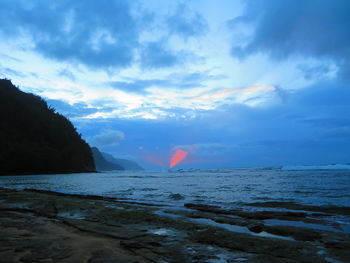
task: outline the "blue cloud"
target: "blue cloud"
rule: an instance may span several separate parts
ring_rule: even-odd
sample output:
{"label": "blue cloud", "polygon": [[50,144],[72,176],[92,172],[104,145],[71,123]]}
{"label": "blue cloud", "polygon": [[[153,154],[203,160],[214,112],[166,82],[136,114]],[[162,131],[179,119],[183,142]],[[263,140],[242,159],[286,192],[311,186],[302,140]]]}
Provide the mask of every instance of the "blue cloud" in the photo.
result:
{"label": "blue cloud", "polygon": [[26,76],[26,75],[18,71],[11,68],[6,67],[2,67],[0,64],[0,75],[4,76],[2,77],[13,76],[23,78]]}
{"label": "blue cloud", "polygon": [[107,0],[97,1],[90,0],[82,1],[68,1],[50,2],[41,0],[29,2],[21,0],[15,1],[3,1],[0,13],[1,31],[3,35],[17,37],[23,35],[30,36],[37,51],[47,57],[59,60],[82,63],[92,68],[124,67],[132,63],[135,49],[138,45],[137,39],[138,39],[139,30],[136,19],[132,14],[132,7],[130,1],[120,0],[111,1]]}
{"label": "blue cloud", "polygon": [[219,75],[214,75],[207,71],[200,72],[196,72],[184,74],[170,74],[164,78],[154,79],[132,79],[134,78],[125,79],[125,81],[113,81],[106,83],[115,88],[129,92],[138,93],[147,93],[146,89],[151,87],[172,88],[176,88],[185,89],[202,87],[204,86],[203,82],[210,80],[217,80],[222,79],[227,77],[221,74]]}
{"label": "blue cloud", "polygon": [[209,28],[208,24],[204,17],[198,13],[191,14],[188,12],[188,8],[184,4],[180,4],[177,8],[175,14],[167,18],[166,23],[168,27],[170,33],[176,34],[181,36],[186,39],[190,37],[194,37],[201,36],[208,32]]}
{"label": "blue cloud", "polygon": [[60,70],[58,73],[59,76],[67,78],[72,81],[75,81],[76,79],[76,78],[73,72],[66,68],[67,69]]}
{"label": "blue cloud", "polygon": [[184,62],[185,55],[181,52],[175,52],[169,49],[164,41],[158,41],[152,42],[146,44],[141,51],[140,58],[141,66],[144,68],[149,68],[154,69],[168,67],[172,67],[176,65]]}
{"label": "blue cloud", "polygon": [[84,103],[76,103],[72,105],[64,101],[60,100],[50,99],[46,99],[46,100],[48,104],[49,105],[54,108],[60,113],[69,118],[79,118],[98,112],[97,108],[88,107],[88,105]]}
{"label": "blue cloud", "polygon": [[114,146],[118,144],[119,142],[125,138],[125,134],[121,131],[117,130],[105,129],[93,136],[87,138],[88,142],[95,146],[101,147],[106,146]]}
{"label": "blue cloud", "polygon": [[273,0],[269,1],[259,0],[248,0],[245,10],[243,15],[230,21],[229,26],[234,31],[239,24],[249,24],[254,26],[254,31],[248,41],[242,45],[232,45],[232,55],[239,58],[244,58],[252,54],[261,53],[265,53],[276,59],[284,59],[294,55],[300,55],[304,57],[313,57],[327,59],[334,61],[340,68],[340,75],[350,77],[350,67],[349,63],[350,55],[350,49],[348,44],[350,40],[349,27],[350,29],[350,19],[348,13],[350,9],[350,2],[346,0],[325,0],[321,1],[315,0],[304,1],[300,0],[293,1]]}
{"label": "blue cloud", "polygon": [[[105,152],[111,151],[141,158],[144,152],[166,156],[170,154],[170,150],[179,145],[206,145],[191,154],[196,158],[206,161],[202,163],[191,163],[188,167],[217,167],[298,164],[317,164],[335,162],[348,162],[348,157],[350,153],[350,117],[343,113],[350,112],[350,106],[348,102],[350,91],[346,85],[333,80],[326,82],[321,82],[309,87],[289,93],[285,102],[268,107],[261,108],[251,107],[240,104],[223,105],[217,111],[195,111],[196,118],[147,120],[137,119],[122,119],[86,120],[77,122],[80,131],[86,136],[90,136],[104,129],[123,130],[128,136],[116,147],[104,147]],[[171,112],[188,114],[188,110],[178,109],[167,109]],[[142,151],[138,150],[140,146],[144,147]],[[150,167],[147,163],[143,163],[146,167]],[[94,125],[90,125],[93,120]]]}
{"label": "blue cloud", "polygon": [[140,63],[142,67],[153,69],[165,67],[171,67],[185,62],[187,56],[192,55],[188,52],[171,50],[165,40],[174,34],[188,37],[203,34],[205,27],[204,18],[197,14],[192,16],[190,11],[186,12],[189,18],[183,16],[179,11],[185,11],[185,6],[181,7],[175,15],[167,18],[168,24],[167,32],[157,34],[155,42],[140,43],[140,36],[156,23],[155,14],[141,9],[135,1],[119,0],[106,0],[96,1],[92,0],[76,1],[63,0],[58,2],[53,2],[42,0],[28,2],[24,0],[5,0],[1,2],[0,17],[0,36],[8,39],[29,38],[32,44],[22,48],[27,49],[33,48],[37,52],[50,59],[72,63],[82,64],[90,68],[106,70],[114,68],[125,68],[135,63],[136,55],[140,55]]}
{"label": "blue cloud", "polygon": [[310,66],[305,64],[301,64],[296,67],[304,73],[304,78],[310,80],[314,79],[318,79],[325,75],[331,71],[330,67],[331,66],[326,64],[315,66]]}
{"label": "blue cloud", "polygon": [[152,79],[148,80],[138,79],[131,79],[128,81],[114,81],[108,82],[109,85],[117,89],[127,91],[125,92],[138,93],[146,93],[145,89],[146,89],[153,86],[160,86],[165,87],[169,86],[169,81],[165,79]]}
{"label": "blue cloud", "polygon": [[7,55],[2,53],[0,53],[0,57],[10,60],[15,62],[22,63],[23,63],[23,61],[19,59],[12,56]]}

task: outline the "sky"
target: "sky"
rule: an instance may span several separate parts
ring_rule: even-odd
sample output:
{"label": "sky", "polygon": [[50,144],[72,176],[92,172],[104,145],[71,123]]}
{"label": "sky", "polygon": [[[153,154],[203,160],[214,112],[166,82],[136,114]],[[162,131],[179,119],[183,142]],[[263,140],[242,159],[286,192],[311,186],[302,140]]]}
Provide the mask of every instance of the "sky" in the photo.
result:
{"label": "sky", "polygon": [[176,0],[65,0],[57,1],[35,0],[0,0],[0,77],[9,79],[23,91],[35,93],[45,98],[50,105],[70,119],[88,143],[119,158],[132,159],[149,169],[168,168],[172,153],[181,149],[189,154],[176,168],[207,168],[350,163],[350,44],[350,0],[215,0],[180,1]]}

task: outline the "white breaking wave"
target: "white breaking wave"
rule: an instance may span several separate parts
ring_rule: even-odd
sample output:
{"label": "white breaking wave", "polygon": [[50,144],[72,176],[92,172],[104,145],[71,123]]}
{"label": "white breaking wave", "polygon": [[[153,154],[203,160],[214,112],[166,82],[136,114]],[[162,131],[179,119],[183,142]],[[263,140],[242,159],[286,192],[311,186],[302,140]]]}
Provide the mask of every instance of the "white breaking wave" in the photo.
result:
{"label": "white breaking wave", "polygon": [[350,164],[332,164],[330,165],[304,165],[288,166],[284,166],[283,165],[282,170],[337,170],[350,169]]}

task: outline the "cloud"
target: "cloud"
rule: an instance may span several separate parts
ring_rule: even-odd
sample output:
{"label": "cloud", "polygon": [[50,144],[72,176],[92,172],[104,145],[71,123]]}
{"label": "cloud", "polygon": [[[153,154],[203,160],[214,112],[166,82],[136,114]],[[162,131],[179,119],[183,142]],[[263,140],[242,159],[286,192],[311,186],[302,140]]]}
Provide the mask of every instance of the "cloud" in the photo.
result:
{"label": "cloud", "polygon": [[172,67],[184,63],[186,59],[190,54],[183,51],[175,51],[170,49],[167,44],[165,40],[160,40],[158,41],[150,42],[145,45],[141,50],[140,54],[140,58],[141,66],[146,69],[154,69]]}
{"label": "cloud", "polygon": [[[222,105],[239,104],[239,103],[254,106],[259,106],[264,104],[266,100],[279,101],[284,94],[273,86],[259,85],[243,88],[214,88],[198,85],[198,88],[181,88],[181,83],[176,87],[177,82],[157,81],[153,82],[149,79],[150,83],[147,81],[127,84],[124,88],[131,88],[134,84],[137,89],[141,84],[150,85],[145,96],[142,94],[146,91],[139,91],[132,95],[118,90],[108,93],[111,99],[110,104],[107,109],[101,104],[100,110],[92,114],[85,116],[85,118],[94,119],[105,118],[103,119],[122,118],[127,118],[162,119],[166,118],[173,119],[192,119],[201,114],[202,111],[219,110]],[[114,82],[109,85],[115,85],[116,89],[122,88],[125,83],[121,82]],[[162,83],[165,86],[153,87],[154,83],[158,84]],[[99,107],[96,103],[90,102],[95,107]],[[207,79],[216,79],[215,75]],[[182,85],[187,86],[183,82]],[[169,85],[167,90],[166,85]]]}
{"label": "cloud", "polygon": [[101,147],[106,146],[117,145],[120,141],[125,139],[125,134],[121,131],[117,130],[105,129],[98,134],[87,138],[89,142],[93,145]]}
{"label": "cloud", "polygon": [[0,57],[5,58],[3,59],[8,59],[8,60],[20,63],[24,62],[23,61],[19,59],[12,56],[11,56],[4,54],[0,53]]}
{"label": "cloud", "polygon": [[304,73],[304,77],[307,79],[316,79],[323,75],[327,74],[330,70],[329,66],[327,65],[322,65],[314,67],[311,67],[307,65],[302,64],[297,67]]}
{"label": "cloud", "polygon": [[134,50],[138,45],[137,38],[138,40],[139,29],[137,19],[132,13],[133,6],[130,1],[120,0],[108,1],[110,0],[95,1],[91,0],[81,1],[68,1],[50,2],[43,0],[29,2],[24,0],[19,0],[15,1],[3,1],[0,13],[1,32],[3,37],[21,38],[29,37],[35,50],[45,56],[57,60],[75,62],[81,63],[91,68],[96,68],[125,67],[132,63],[134,56]]}
{"label": "cloud", "polygon": [[185,73],[180,74],[176,73],[170,74],[162,78],[152,79],[129,78],[125,78],[124,77],[125,81],[111,81],[107,83],[111,86],[117,89],[123,90],[128,92],[141,93],[146,93],[148,88],[156,87],[163,88],[189,89],[193,88],[204,87],[204,83],[207,81],[225,79],[226,77],[225,75],[217,74],[212,74],[208,71],[197,71],[199,72]]}
{"label": "cloud", "polygon": [[[238,103],[224,104],[218,105],[215,110],[191,110],[180,108],[170,108],[167,114],[175,113],[178,117],[151,119],[134,118],[130,119],[121,118],[117,115],[109,119],[76,120],[78,128],[84,135],[93,136],[104,130],[121,130],[127,132],[128,139],[116,146],[105,150],[115,151],[133,156],[142,156],[143,152],[158,156],[170,156],[172,149],[192,150],[189,156],[189,167],[223,167],[264,166],[290,164],[320,164],[348,162],[348,157],[350,153],[350,116],[345,113],[350,112],[348,100],[350,93],[346,82],[340,83],[334,79],[316,83],[303,89],[299,89],[288,93],[286,100],[264,107],[253,107]],[[139,145],[143,145],[143,151],[139,150]],[[144,167],[149,167],[145,159]],[[180,117],[187,114],[186,118]]]}
{"label": "cloud", "polygon": [[145,89],[156,86],[168,87],[169,85],[170,84],[168,80],[164,79],[130,79],[127,81],[113,81],[107,82],[111,87],[128,92],[135,93],[145,93]]}
{"label": "cloud", "polygon": [[172,148],[173,151],[183,149],[181,150],[186,150],[187,152],[195,154],[204,156],[205,155],[210,155],[208,156],[215,155],[221,155],[226,153],[234,147],[235,147],[235,145],[227,143],[220,143],[214,142],[212,143],[198,143],[186,145],[177,145]]}
{"label": "cloud", "polygon": [[26,77],[26,75],[18,71],[11,68],[6,67],[2,67],[0,64],[0,74],[4,77],[13,76],[22,78]]}
{"label": "cloud", "polygon": [[69,118],[81,118],[86,116],[97,112],[99,110],[96,108],[90,107],[85,103],[79,102],[81,103],[76,103],[72,104],[72,105],[64,101],[60,100],[50,99],[46,99],[46,100],[48,104],[49,105],[54,108],[60,113]]}
{"label": "cloud", "polygon": [[176,34],[186,39],[190,37],[194,37],[201,36],[208,32],[209,29],[208,24],[204,17],[198,13],[190,14],[185,4],[180,4],[177,8],[175,13],[166,19],[166,23],[170,34]]}
{"label": "cloud", "polygon": [[73,72],[67,69],[63,69],[59,71],[58,74],[59,76],[67,78],[72,81],[75,81],[76,79],[76,78]]}
{"label": "cloud", "polygon": [[193,59],[195,56],[191,52],[182,50],[174,50],[169,47],[167,41],[171,36],[176,35],[187,37],[201,35],[205,30],[206,24],[204,18],[197,13],[193,14],[185,5],[180,6],[175,14],[167,18],[167,32],[156,32],[151,41],[146,41],[141,37],[145,34],[151,34],[152,30],[160,20],[155,19],[156,13],[144,10],[137,1],[119,0],[106,0],[96,1],[92,0],[76,1],[63,0],[58,2],[39,0],[29,2],[25,0],[4,0],[0,12],[0,36],[5,39],[17,40],[22,49],[35,51],[47,58],[53,59],[58,61],[84,65],[91,69],[107,70],[125,68],[130,66],[138,61],[143,68],[154,69],[172,67],[187,62],[189,58]]}
{"label": "cloud", "polygon": [[[232,44],[232,55],[242,59],[250,55],[258,53],[264,53],[278,60],[285,59],[291,56],[301,56],[334,61],[339,68],[340,76],[345,76],[350,77],[350,49],[348,44],[350,41],[350,34],[347,32],[350,27],[350,19],[347,12],[350,8],[350,2],[346,0],[340,0],[336,1],[330,0],[289,1],[277,0],[266,1],[262,0],[248,0],[243,15],[232,20],[229,23],[230,28],[234,31],[240,26],[253,26],[252,32],[243,44],[238,45]],[[237,43],[241,40],[236,37],[233,42]]]}
{"label": "cloud", "polygon": [[218,88],[203,92],[197,96],[195,96],[190,100],[199,106],[209,109],[215,109],[222,105],[227,104],[232,104],[241,103],[247,105],[254,106],[260,104],[261,100],[269,96],[279,94],[275,92],[276,88],[272,86],[260,85],[257,84],[250,87],[240,88]]}

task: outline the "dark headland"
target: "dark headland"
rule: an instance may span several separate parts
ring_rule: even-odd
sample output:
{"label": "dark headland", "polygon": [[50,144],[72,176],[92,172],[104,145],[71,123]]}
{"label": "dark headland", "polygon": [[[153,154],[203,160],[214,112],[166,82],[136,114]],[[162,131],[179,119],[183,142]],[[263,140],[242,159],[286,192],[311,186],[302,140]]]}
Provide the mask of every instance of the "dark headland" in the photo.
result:
{"label": "dark headland", "polygon": [[88,172],[95,171],[95,166],[91,150],[88,144],[81,138],[76,129],[68,119],[62,115],[56,112],[54,108],[49,107],[45,101],[40,97],[36,95],[23,92],[13,85],[10,80],[4,79],[0,79],[0,175],[38,174],[59,173],[67,173]]}
{"label": "dark headland", "polygon": [[113,156],[110,154],[102,152],[96,147],[92,147],[91,150],[92,148],[93,157],[95,162],[96,168],[99,171],[107,171],[126,170],[139,171],[144,170],[140,165],[133,161],[124,159],[118,159]]}
{"label": "dark headland", "polygon": [[97,147],[92,147],[91,150],[92,148],[93,157],[95,161],[96,169],[99,171],[107,171],[120,170],[124,170],[124,168],[118,164],[117,164],[107,161]]}

